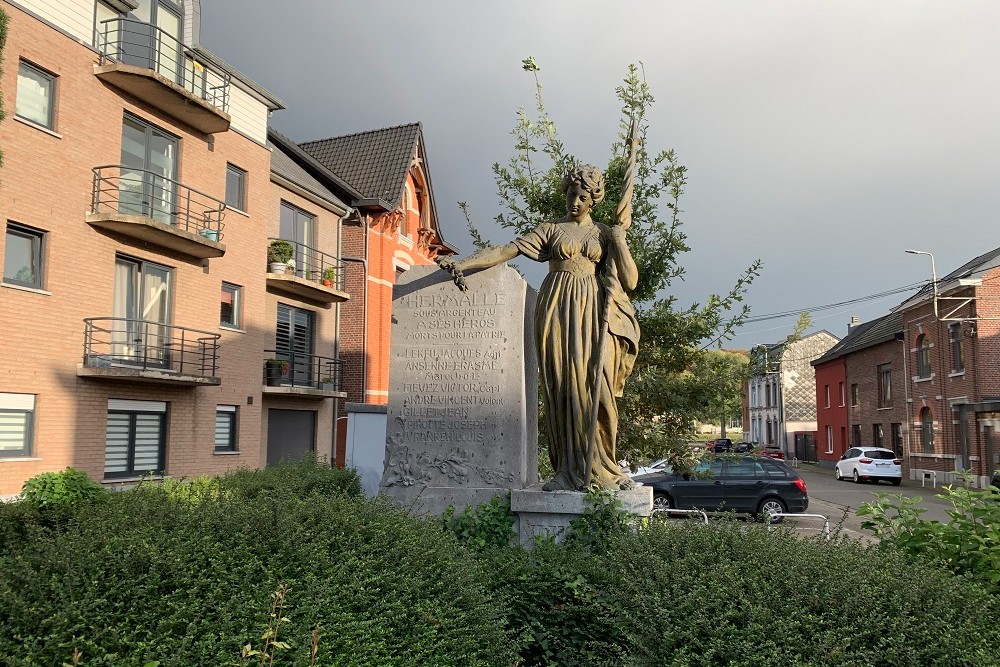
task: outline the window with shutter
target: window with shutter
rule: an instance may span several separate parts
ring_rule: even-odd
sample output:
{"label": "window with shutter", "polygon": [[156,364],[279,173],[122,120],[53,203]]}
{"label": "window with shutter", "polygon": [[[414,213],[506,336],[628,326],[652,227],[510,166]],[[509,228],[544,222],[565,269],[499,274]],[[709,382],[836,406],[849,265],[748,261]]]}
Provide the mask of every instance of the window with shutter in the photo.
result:
{"label": "window with shutter", "polygon": [[312,384],[313,320],[313,312],[278,303],[275,348],[277,358],[289,361],[289,369],[287,380],[296,386]]}

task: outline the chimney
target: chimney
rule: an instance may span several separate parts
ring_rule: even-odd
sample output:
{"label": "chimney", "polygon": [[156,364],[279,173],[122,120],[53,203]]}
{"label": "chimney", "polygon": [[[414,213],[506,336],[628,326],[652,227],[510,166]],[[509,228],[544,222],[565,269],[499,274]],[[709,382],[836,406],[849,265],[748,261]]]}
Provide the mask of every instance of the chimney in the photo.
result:
{"label": "chimney", "polygon": [[855,328],[861,323],[860,317],[855,315],[856,316],[852,316],[850,322],[848,326],[848,334],[850,334],[853,330]]}

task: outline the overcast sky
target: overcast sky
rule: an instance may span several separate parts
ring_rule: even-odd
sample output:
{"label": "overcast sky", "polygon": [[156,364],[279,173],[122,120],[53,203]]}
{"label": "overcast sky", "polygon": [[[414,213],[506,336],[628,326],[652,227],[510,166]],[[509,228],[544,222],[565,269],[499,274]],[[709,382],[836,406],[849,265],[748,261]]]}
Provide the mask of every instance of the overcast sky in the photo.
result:
{"label": "overcast sky", "polygon": [[[850,300],[930,279],[930,259],[903,253],[907,247],[933,252],[939,276],[999,244],[994,222],[1000,201],[1000,2],[929,1],[708,1],[651,0],[642,2],[425,0],[417,5],[393,0],[330,1],[202,0],[202,43],[284,100],[288,108],[273,115],[272,125],[295,140],[304,141],[417,121],[422,122],[438,214],[447,240],[467,252],[473,247],[455,201],[468,200],[474,219],[496,243],[510,238],[490,223],[499,208],[491,165],[512,155],[511,129],[519,106],[533,106],[534,80],[519,64],[530,55],[540,64],[546,103],[568,150],[584,161],[605,165],[620,113],[614,93],[630,62],[642,62],[656,102],[649,117],[651,148],[674,148],[689,171],[689,186],[682,201],[684,225],[692,250],[681,259],[689,273],[671,289],[683,304],[728,291],[743,268],[759,257],[764,268],[748,294],[754,316]],[[873,320],[904,299],[904,294],[815,314],[815,326],[843,337],[850,315]],[[795,322],[790,319],[748,324],[728,347],[745,347],[782,338]],[[536,286],[543,272],[527,275]]]}

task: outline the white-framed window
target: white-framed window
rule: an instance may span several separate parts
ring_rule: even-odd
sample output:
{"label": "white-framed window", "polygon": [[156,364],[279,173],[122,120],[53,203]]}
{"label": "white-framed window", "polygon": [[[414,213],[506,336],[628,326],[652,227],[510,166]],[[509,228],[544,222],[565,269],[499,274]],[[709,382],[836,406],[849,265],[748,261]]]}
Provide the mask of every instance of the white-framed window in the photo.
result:
{"label": "white-framed window", "polygon": [[35,394],[0,393],[0,458],[14,458],[31,456],[33,451],[35,400]]}
{"label": "white-framed window", "polygon": [[833,443],[833,427],[830,425],[826,425],[826,454],[832,454],[834,450]]}
{"label": "white-framed window", "polygon": [[15,111],[17,117],[51,130],[54,129],[54,107],[56,80],[57,76],[21,59],[19,63],[17,85]]}
{"label": "white-framed window", "polygon": [[962,324],[958,322],[954,322],[949,325],[949,330],[952,355],[952,371],[958,373],[965,371],[964,362],[964,357],[962,341]]}
{"label": "white-framed window", "polygon": [[877,366],[878,394],[878,408],[892,407],[892,401],[891,363]]}
{"label": "white-framed window", "polygon": [[43,289],[43,278],[44,244],[45,232],[12,222],[7,222],[4,251],[3,278],[4,283],[39,289]]}
{"label": "white-framed window", "polygon": [[237,451],[237,441],[238,407],[233,405],[218,405],[217,408],[215,424],[215,452],[233,452]]}
{"label": "white-framed window", "polygon": [[839,382],[839,392],[840,400],[839,407],[845,407],[846,403],[845,382]]}
{"label": "white-framed window", "polygon": [[221,292],[220,313],[220,326],[237,329],[241,329],[242,309],[242,287],[237,285],[231,284],[226,282],[222,282]]}
{"label": "white-framed window", "polygon": [[109,399],[107,418],[105,463],[104,474],[106,478],[133,477],[148,474],[163,474],[165,466],[166,424],[167,402]]}
{"label": "white-framed window", "polygon": [[225,202],[227,206],[241,211],[245,212],[247,207],[246,199],[247,173],[246,171],[232,164],[227,164],[226,179]]}
{"label": "white-framed window", "polygon": [[827,408],[831,407],[831,403],[830,386],[828,385],[824,385],[825,391],[825,407]]}
{"label": "white-framed window", "polygon": [[926,334],[921,334],[917,340],[917,376],[922,379],[931,377],[931,371],[930,342]]}

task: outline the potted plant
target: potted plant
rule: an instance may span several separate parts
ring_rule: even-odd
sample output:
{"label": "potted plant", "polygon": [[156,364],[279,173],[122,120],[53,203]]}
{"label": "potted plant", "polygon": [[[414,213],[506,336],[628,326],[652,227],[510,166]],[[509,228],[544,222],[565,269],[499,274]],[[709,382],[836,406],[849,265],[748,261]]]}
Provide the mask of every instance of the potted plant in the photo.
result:
{"label": "potted plant", "polygon": [[270,243],[268,250],[269,273],[284,274],[294,253],[294,247],[288,241],[280,240],[275,240]]}
{"label": "potted plant", "polygon": [[335,279],[336,275],[335,269],[331,266],[324,269],[323,274],[322,280],[322,284],[327,287],[333,287],[333,283]]}
{"label": "potted plant", "polygon": [[266,386],[280,386],[281,382],[283,376],[287,375],[289,367],[289,361],[274,358],[270,358],[265,361],[265,382]]}
{"label": "potted plant", "polygon": [[221,231],[218,229],[213,229],[208,227],[204,227],[199,230],[199,235],[209,240],[218,242],[221,237]]}
{"label": "potted plant", "polygon": [[320,390],[331,391],[336,391],[336,386],[335,381],[333,377],[327,376],[320,379],[318,387]]}

